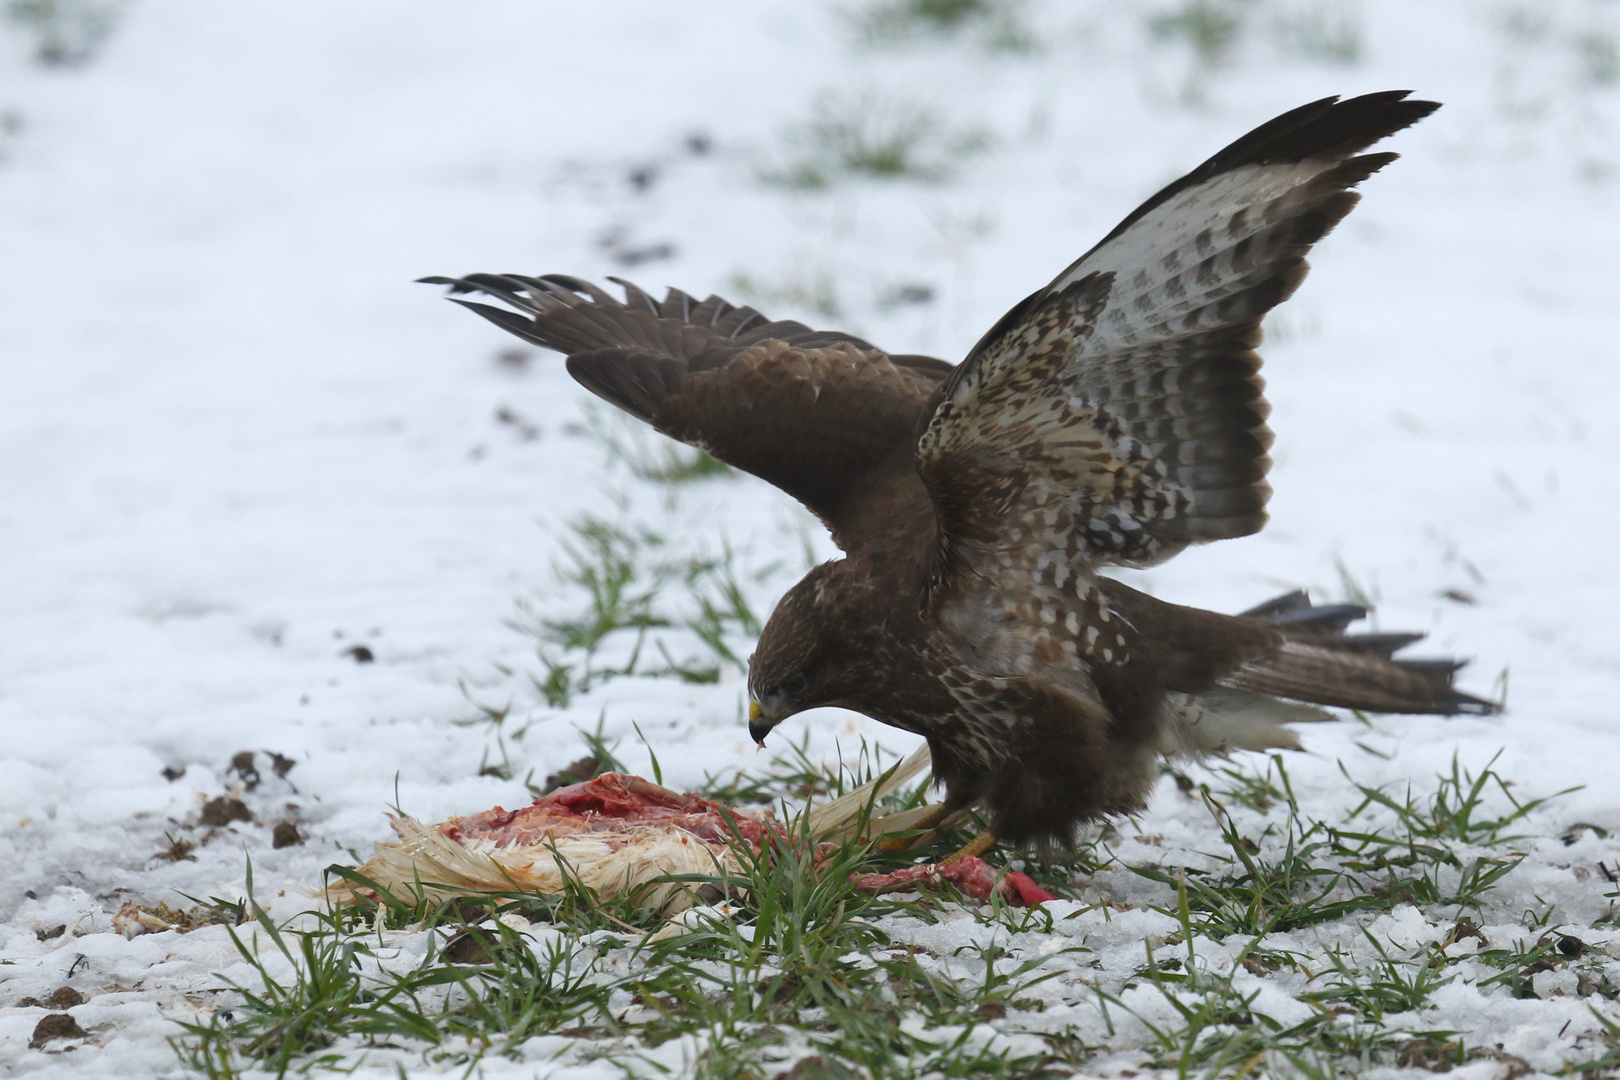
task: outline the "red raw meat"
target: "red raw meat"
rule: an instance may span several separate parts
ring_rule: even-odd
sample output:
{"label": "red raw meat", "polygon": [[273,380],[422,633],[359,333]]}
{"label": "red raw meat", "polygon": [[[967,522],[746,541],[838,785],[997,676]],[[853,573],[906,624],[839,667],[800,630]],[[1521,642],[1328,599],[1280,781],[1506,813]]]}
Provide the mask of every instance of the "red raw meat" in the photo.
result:
{"label": "red raw meat", "polygon": [[710,843],[729,843],[734,837],[744,840],[757,851],[764,831],[779,831],[766,812],[728,810],[723,804],[694,793],[678,793],[630,774],[606,773],[591,780],[564,787],[536,799],[531,806],[510,812],[501,807],[465,817],[449,819],[439,827],[445,835],[459,842],[483,838],[502,848],[539,843],[547,837],[585,832],[624,832],[641,824],[678,828]]}
{"label": "red raw meat", "polygon": [[[500,807],[465,817],[451,818],[437,827],[443,835],[459,843],[483,839],[502,849],[536,844],[577,833],[613,833],[627,839],[637,826],[673,827],[709,844],[726,844],[738,837],[758,853],[766,833],[785,843],[788,838],[767,811],[736,811],[696,793],[679,793],[634,776],[608,772],[592,780],[568,786],[536,799],[531,806],[510,812]],[[987,900],[994,892],[1013,904],[1029,906],[1056,898],[1023,873],[1008,873],[998,879],[996,870],[977,857],[967,857],[939,863],[918,865],[887,874],[853,875],[857,887],[870,893],[909,887],[924,888],[946,880],[974,899]]]}
{"label": "red raw meat", "polygon": [[980,858],[967,856],[940,863],[919,864],[886,874],[856,874],[852,879],[861,890],[871,892],[888,891],[905,887],[925,887],[948,881],[968,895],[981,900],[988,900],[993,893],[1018,906],[1031,906],[1059,898],[1040,887],[1026,873],[1008,872],[997,882],[997,872]]}

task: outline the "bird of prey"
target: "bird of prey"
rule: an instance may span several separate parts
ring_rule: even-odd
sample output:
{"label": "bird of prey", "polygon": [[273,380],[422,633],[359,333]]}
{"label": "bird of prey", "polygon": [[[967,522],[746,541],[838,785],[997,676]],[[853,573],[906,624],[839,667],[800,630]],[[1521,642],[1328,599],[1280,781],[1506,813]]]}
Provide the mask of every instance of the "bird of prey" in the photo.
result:
{"label": "bird of prey", "polygon": [[1364,608],[1314,605],[1297,592],[1236,616],[1165,603],[1103,574],[1107,566],[1151,567],[1193,544],[1253,534],[1266,522],[1270,433],[1257,352],[1262,318],[1306,277],[1306,254],[1360,199],[1352,189],[1397,156],[1362,151],[1439,107],[1397,91],[1309,103],[1261,125],[1144,202],[1088,252],[1001,318],[956,366],[927,356],[888,353],[853,335],[775,320],[712,296],[700,302],[673,288],[660,300],[621,280],[624,300],[573,276],[474,275],[423,280],[498,299],[502,306],[457,300],[524,340],[567,354],[567,371],[589,390],[666,434],[786,490],[825,523],[845,557],[817,566],[779,601],[749,662],[750,732],[758,742],[781,720],[814,707],[839,706],[926,737],[947,813],[975,807],[989,817],[974,854],[992,841],[1069,845],[1082,823],[1141,807],[1163,755],[1294,744],[1284,722],[1324,717],[1308,703],[1381,712],[1450,714],[1495,712],[1496,705],[1452,688],[1457,661],[1393,658],[1421,634],[1345,634]]}

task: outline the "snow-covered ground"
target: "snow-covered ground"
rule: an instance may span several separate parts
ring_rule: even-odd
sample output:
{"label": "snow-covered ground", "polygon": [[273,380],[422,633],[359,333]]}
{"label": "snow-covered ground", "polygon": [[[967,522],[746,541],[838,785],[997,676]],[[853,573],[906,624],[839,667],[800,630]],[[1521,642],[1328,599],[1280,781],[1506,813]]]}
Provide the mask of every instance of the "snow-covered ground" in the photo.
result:
{"label": "snow-covered ground", "polygon": [[[574,760],[597,724],[630,767],[684,788],[729,768],[763,768],[740,724],[741,679],[617,678],[554,709],[534,690],[535,640],[508,624],[578,606],[555,572],[579,514],[655,529],[682,551],[734,549],[763,607],[827,542],[786,498],[745,477],[664,488],[632,477],[592,434],[588,397],[550,356],[501,363],[511,341],[412,279],[473,271],[566,272],[723,295],[953,361],[1009,305],[1046,281],[1148,193],[1263,119],[1315,97],[1408,86],[1447,107],[1391,143],[1404,157],[1365,185],[1366,201],[1316,253],[1311,280],[1273,320],[1266,354],[1277,441],[1271,525],[1259,536],[1197,550],[1134,580],[1173,600],[1234,611],[1291,587],[1374,593],[1381,627],[1428,630],[1432,652],[1474,656],[1465,687],[1509,690],[1503,717],[1387,719],[1312,729],[1288,767],[1308,813],[1330,819],[1356,803],[1339,761],[1364,783],[1429,782],[1453,760],[1494,767],[1530,797],[1584,784],[1531,819],[1550,838],[1586,821],[1620,836],[1620,585],[1613,554],[1620,525],[1620,211],[1620,12],[1612,2],[1032,3],[1016,10],[1034,47],[998,48],[984,30],[877,47],[856,41],[848,5],[781,2],[567,4],[521,0],[241,4],[136,0],[86,63],[40,65],[29,25],[0,22],[0,913],[0,1073],[163,1076],[180,1069],[165,1039],[210,1003],[233,953],[220,927],[126,939],[110,930],[119,904],[241,896],[249,857],[259,897],[278,915],[297,910],[327,864],[365,856],[396,804],[424,820],[527,801],[525,784]],[[1546,1070],[1593,1057],[1601,995],[1517,999],[1457,983],[1423,1020]],[[1599,945],[1619,842],[1588,833],[1572,847],[1548,839],[1487,905],[1486,934],[1501,938],[1527,908]],[[902,116],[932,115],[939,177],[833,177],[824,189],[797,189],[817,118]],[[1216,836],[1206,811],[1167,784],[1153,811],[1123,829],[1179,851]],[[1250,23],[1220,63],[1202,64],[1166,12],[1240,10]],[[908,750],[911,739],[849,714],[820,713],[788,725],[820,756],[867,738]],[[72,1011],[89,1039],[27,1046],[43,1009],[15,1004],[69,984],[90,1000]],[[1161,917],[1140,911],[1078,932],[1126,971]],[[1402,944],[1439,938],[1447,927],[1408,909],[1377,930]],[[1333,59],[1312,36],[1342,17],[1361,32],[1359,56]],[[201,827],[204,802],[240,794],[254,820]],[[490,1058],[488,1074],[572,1073],[566,1056],[551,1066]],[[239,751],[259,751],[257,786],[228,770]],[[1097,887],[1129,904],[1142,884],[1106,877]],[[287,821],[305,842],[273,848],[273,826]],[[1470,1075],[1507,1075],[1508,1063],[1482,1059]],[[1144,843],[1130,861],[1181,857]],[[499,732],[477,706],[511,710]]]}

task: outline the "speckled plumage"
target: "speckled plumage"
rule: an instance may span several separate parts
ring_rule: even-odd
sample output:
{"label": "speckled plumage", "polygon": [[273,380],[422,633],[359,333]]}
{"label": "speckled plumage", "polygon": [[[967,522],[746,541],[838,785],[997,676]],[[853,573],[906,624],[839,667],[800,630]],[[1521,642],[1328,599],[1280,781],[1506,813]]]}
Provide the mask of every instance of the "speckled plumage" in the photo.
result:
{"label": "speckled plumage", "polygon": [[1141,805],[1161,754],[1289,744],[1281,724],[1320,713],[1279,699],[1392,711],[1450,713],[1494,708],[1451,687],[1454,662],[1392,659],[1415,635],[1345,635],[1359,608],[1314,606],[1296,593],[1235,617],[1158,602],[1099,573],[1107,565],[1153,565],[1193,543],[1250,534],[1264,525],[1270,433],[1257,352],[1261,318],[1301,283],[1307,250],[1356,204],[1351,188],[1395,157],[1359,152],[1438,107],[1392,92],[1315,102],[1262,125],[1144,203],[1086,255],[1002,318],[957,367],[928,357],[891,355],[854,336],[768,320],[752,309],[672,291],[659,301],[626,282],[623,302],[578,278],[493,275],[427,279],[496,297],[505,307],[459,301],[527,340],[568,353],[568,369],[583,385],[663,432],[782,487],[825,521],[847,557],[816,568],[784,597],[766,627],[749,671],[758,734],[802,709],[836,704],[927,737],[950,807],[981,806],[997,835],[1012,841],[1067,842],[1078,823]]}

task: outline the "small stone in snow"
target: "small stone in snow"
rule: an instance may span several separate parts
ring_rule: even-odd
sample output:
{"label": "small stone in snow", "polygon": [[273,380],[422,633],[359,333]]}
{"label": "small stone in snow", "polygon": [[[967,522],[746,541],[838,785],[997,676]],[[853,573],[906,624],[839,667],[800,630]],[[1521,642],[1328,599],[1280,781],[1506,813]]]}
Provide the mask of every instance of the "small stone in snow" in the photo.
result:
{"label": "small stone in snow", "polygon": [[35,931],[37,940],[42,942],[56,939],[62,936],[66,930],[65,924],[58,924],[57,926],[49,928],[40,928]]}
{"label": "small stone in snow", "polygon": [[304,844],[304,839],[299,833],[295,824],[289,821],[283,821],[275,825],[272,836],[273,847],[277,849]]}

